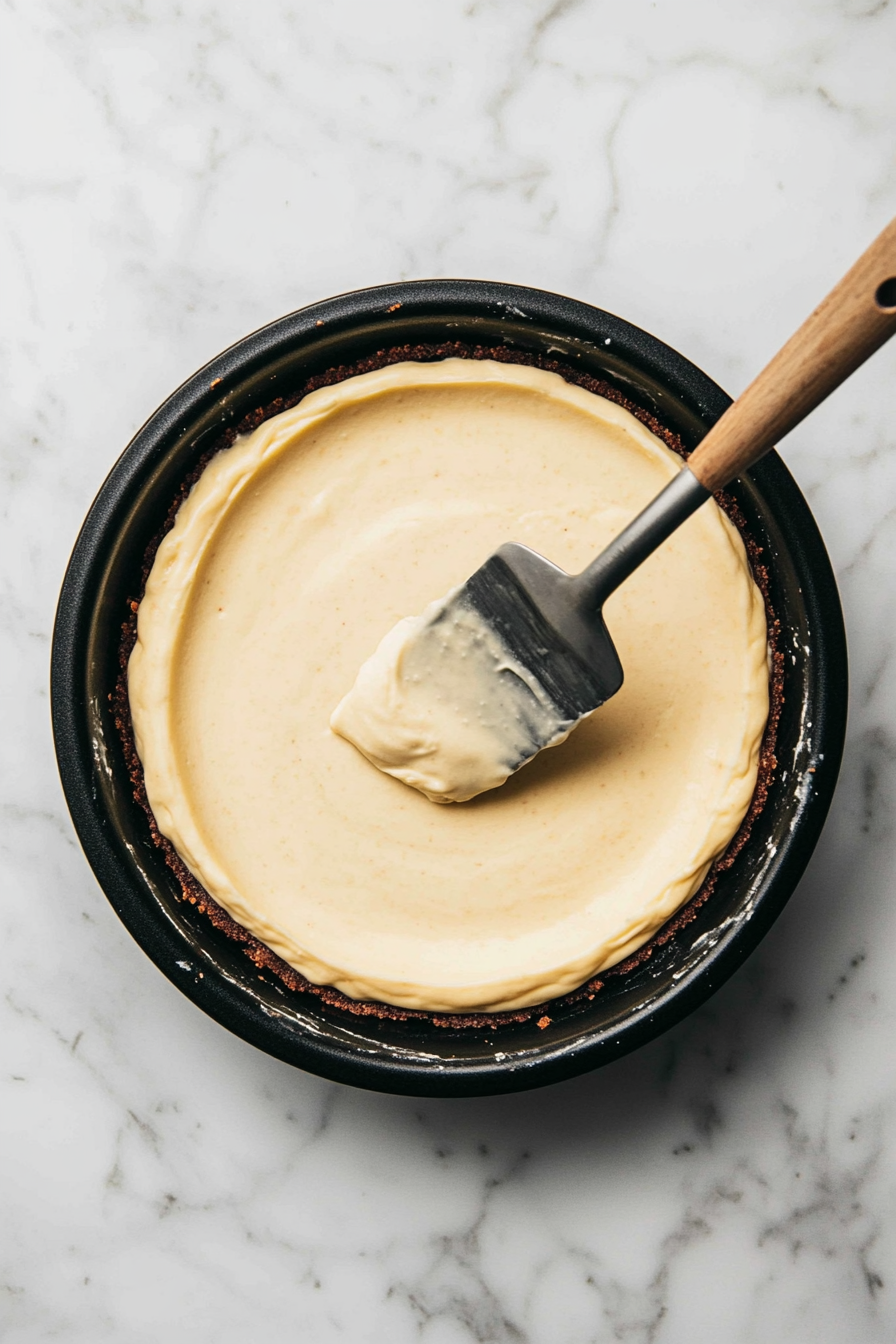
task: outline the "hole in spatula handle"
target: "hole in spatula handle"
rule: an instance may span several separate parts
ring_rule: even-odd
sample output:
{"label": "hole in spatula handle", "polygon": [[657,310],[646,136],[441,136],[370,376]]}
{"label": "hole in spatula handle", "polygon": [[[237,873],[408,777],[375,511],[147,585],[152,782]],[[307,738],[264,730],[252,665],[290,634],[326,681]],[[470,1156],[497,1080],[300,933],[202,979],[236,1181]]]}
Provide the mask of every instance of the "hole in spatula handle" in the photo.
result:
{"label": "hole in spatula handle", "polygon": [[878,287],[875,294],[875,300],[879,308],[886,310],[896,309],[896,275],[882,282]]}

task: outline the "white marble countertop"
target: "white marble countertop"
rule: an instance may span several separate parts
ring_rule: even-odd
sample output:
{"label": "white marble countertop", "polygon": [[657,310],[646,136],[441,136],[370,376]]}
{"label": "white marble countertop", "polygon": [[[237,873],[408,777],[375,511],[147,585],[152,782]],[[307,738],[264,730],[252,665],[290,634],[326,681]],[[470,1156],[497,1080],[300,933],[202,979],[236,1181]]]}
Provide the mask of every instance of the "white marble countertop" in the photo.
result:
{"label": "white marble countertop", "polygon": [[2,893],[0,1333],[5,1342],[64,1341],[371,1341],[375,1344],[718,1344],[868,1344],[896,1337],[896,905],[894,887],[896,772],[896,344],[882,352],[785,444],[784,454],[816,512],[842,585],[854,677],[849,741],[834,810],[807,876],[760,950],[702,1010],[652,1045],[600,1072],[535,1094],[474,1101],[422,1101],[369,1094],[307,1076],[258,1053],[202,1015],[163,978],[118,923],[80,853],[58,786],[48,727],[47,668],[55,596],[78,525],[105,473],[139,424],[183,377],[245,332],[315,298],[396,278],[456,275],[508,280],[559,290],[615,311],[665,338],[735,394],[896,210],[896,7],[887,0],[689,0],[611,5],[600,0],[262,0],[185,4],[170,0],[6,0],[0,9],[2,360]]}

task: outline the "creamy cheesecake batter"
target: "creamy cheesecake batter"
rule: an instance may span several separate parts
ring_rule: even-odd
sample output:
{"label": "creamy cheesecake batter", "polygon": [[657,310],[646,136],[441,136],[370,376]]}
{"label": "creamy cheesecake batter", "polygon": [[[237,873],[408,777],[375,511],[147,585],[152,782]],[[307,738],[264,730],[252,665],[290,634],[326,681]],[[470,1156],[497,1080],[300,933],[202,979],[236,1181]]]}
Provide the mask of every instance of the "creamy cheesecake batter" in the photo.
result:
{"label": "creamy cheesecake batter", "polygon": [[536,751],[533,743],[555,746],[565,741],[577,721],[561,715],[530,668],[520,663],[478,612],[455,603],[456,590],[429,605],[419,616],[404,618],[387,634],[359,671],[357,681],[332,714],[329,724],[380,769],[421,792],[434,803],[464,802],[500,785]]}
{"label": "creamy cheesecake batter", "polygon": [[366,659],[399,620],[465,580],[505,540],[523,541],[572,573],[581,570],[680,468],[680,460],[628,412],[545,371],[485,361],[451,360],[392,366],[311,394],[212,459],[159,548],[142,601],[128,676],[135,739],[156,821],[193,874],[231,915],[309,979],[356,997],[439,1011],[500,1010],[534,1004],[569,991],[638,948],[691,896],[736,831],[751,801],[769,700],[765,610],[736,530],[712,501],[700,509],[606,604],[605,615],[626,672],[623,689],[558,747],[542,753],[499,789],[445,808],[374,767],[328,724]]}

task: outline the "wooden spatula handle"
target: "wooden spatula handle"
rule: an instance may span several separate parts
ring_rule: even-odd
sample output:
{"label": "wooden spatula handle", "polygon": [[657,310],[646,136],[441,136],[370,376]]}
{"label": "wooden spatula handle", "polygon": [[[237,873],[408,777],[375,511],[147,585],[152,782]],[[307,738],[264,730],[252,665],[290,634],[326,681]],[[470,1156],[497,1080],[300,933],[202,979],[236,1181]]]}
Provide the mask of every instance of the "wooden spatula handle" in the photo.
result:
{"label": "wooden spatula handle", "polygon": [[687,462],[692,472],[709,491],[717,490],[754,462],[801,421],[896,331],[896,223],[894,219],[700,443]]}

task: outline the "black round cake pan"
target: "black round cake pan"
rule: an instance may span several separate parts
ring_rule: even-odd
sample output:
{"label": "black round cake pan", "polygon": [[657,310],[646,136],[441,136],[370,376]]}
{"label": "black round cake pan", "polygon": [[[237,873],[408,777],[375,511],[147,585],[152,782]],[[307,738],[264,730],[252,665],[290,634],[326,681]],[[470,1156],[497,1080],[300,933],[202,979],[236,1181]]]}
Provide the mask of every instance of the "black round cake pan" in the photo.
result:
{"label": "black round cake pan", "polygon": [[241,947],[187,901],[151,835],[147,818],[135,800],[110,701],[118,673],[122,624],[139,589],[144,552],[162,525],[179,487],[211,445],[249,413],[302,390],[311,378],[395,347],[463,343],[467,349],[505,347],[509,355],[548,358],[607,383],[693,447],[731,402],[725,393],[689,361],[649,334],[597,308],[543,291],[493,283],[449,280],[409,282],[355,292],[300,310],[255,332],[217,357],[174,392],[140,430],[110,472],[84,522],[67,569],[57,611],[52,656],[52,716],[60,774],[74,824],[99,883],[132,935],[165,975],[210,1016],[257,1047],[304,1070],[374,1090],[419,1095],[480,1095],[533,1088],[591,1070],[646,1043],[684,1017],[716,990],[754,949],[790,897],[816,844],[836,783],[845,732],[847,689],[846,643],[836,583],[821,536],[805,500],[778,455],[773,452],[731,487],[749,533],[762,550],[783,653],[783,704],[776,745],[778,765],[748,841],[693,919],[629,973],[609,977],[595,997],[552,1007],[549,1021],[451,1029],[426,1020],[359,1016],[285,986],[277,976],[256,967]]}

